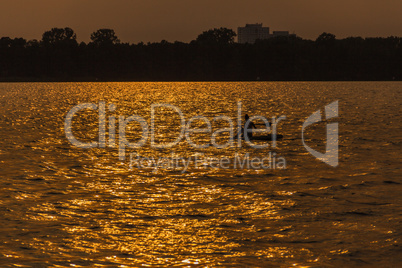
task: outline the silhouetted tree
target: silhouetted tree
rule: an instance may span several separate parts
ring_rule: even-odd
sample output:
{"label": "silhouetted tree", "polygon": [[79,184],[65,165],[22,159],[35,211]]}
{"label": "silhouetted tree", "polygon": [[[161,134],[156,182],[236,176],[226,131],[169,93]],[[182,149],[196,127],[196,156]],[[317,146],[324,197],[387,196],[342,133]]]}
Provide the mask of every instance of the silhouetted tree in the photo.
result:
{"label": "silhouetted tree", "polygon": [[27,41],[23,38],[15,38],[12,43],[12,47],[19,48],[24,48],[27,43]]}
{"label": "silhouetted tree", "polygon": [[0,49],[3,49],[10,48],[12,43],[12,39],[8,37],[2,37],[0,40]]}
{"label": "silhouetted tree", "polygon": [[217,28],[206,31],[205,31],[197,37],[196,42],[200,43],[209,44],[230,44],[234,43],[234,38],[236,34],[233,30],[225,28]]}
{"label": "silhouetted tree", "polygon": [[46,47],[46,45],[59,46],[59,45],[66,46],[73,46],[77,45],[76,36],[74,32],[71,28],[65,27],[67,28],[53,28],[49,31],[47,31],[43,34],[42,38],[42,42]]}
{"label": "silhouetted tree", "polygon": [[26,45],[26,47],[39,47],[39,43],[38,40],[34,39],[33,40],[29,40]]}
{"label": "silhouetted tree", "polygon": [[316,40],[317,43],[327,43],[332,42],[336,40],[336,36],[333,34],[324,32],[324,33],[321,34]]}
{"label": "silhouetted tree", "polygon": [[114,30],[110,29],[100,29],[91,34],[91,39],[92,43],[98,46],[112,45],[119,44],[120,42]]}

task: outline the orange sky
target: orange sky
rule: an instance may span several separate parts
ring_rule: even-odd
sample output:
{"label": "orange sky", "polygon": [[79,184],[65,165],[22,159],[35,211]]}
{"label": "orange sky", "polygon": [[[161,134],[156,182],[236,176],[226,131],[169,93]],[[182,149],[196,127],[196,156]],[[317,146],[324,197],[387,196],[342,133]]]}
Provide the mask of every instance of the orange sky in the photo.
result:
{"label": "orange sky", "polygon": [[324,31],[332,33],[340,38],[350,36],[360,36],[365,37],[397,35],[402,37],[402,0],[246,0],[144,0],[0,0],[0,36],[21,37],[28,39],[40,39],[43,32],[53,27],[70,27],[74,29],[80,41],[88,41],[90,33],[100,28],[113,28],[123,42],[137,43],[141,41],[150,42],[165,40],[172,41],[177,40],[187,42],[196,38],[198,34],[205,30],[216,27],[226,27],[234,29],[247,23],[253,23],[260,22],[274,30],[288,30],[295,33],[304,38],[314,39]]}

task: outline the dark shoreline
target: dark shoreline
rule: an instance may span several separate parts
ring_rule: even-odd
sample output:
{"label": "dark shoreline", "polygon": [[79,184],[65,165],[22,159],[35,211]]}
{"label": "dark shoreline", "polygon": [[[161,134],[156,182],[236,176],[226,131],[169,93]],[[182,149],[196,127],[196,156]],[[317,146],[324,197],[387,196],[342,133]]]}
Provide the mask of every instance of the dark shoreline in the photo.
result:
{"label": "dark shoreline", "polygon": [[189,43],[160,41],[160,43],[149,43],[129,44],[107,39],[101,42],[77,43],[75,35],[59,40],[58,31],[64,32],[69,29],[53,29],[54,32],[45,32],[43,41],[5,38],[0,38],[0,82],[93,82],[97,81],[110,82],[181,81],[185,82],[192,81],[402,81],[402,37],[372,38],[351,37],[337,40],[333,34],[323,33],[314,41],[294,36],[290,37],[276,37],[264,40],[258,40],[253,44],[240,44],[234,42],[234,32],[227,29],[231,34],[226,38],[218,38],[214,35],[205,38],[205,33]]}

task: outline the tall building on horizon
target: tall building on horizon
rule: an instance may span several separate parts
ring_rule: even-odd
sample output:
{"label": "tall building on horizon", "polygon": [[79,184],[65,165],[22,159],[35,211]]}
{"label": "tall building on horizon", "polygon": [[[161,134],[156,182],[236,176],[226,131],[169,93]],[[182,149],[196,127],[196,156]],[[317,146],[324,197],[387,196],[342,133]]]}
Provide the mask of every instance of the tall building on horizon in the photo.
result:
{"label": "tall building on horizon", "polygon": [[289,34],[289,31],[273,31],[273,34],[270,34],[270,28],[268,27],[263,27],[263,23],[258,23],[254,24],[248,24],[247,23],[245,27],[238,27],[238,43],[244,44],[248,43],[250,44],[254,44],[256,40],[262,39],[261,40],[270,38],[278,36],[296,36],[293,34]]}
{"label": "tall building on horizon", "polygon": [[270,29],[269,27],[265,27],[261,26],[264,24],[260,23],[255,23],[257,24],[248,24],[247,23],[245,27],[238,27],[238,43],[242,43],[243,44],[247,43],[254,44],[256,40],[261,39],[266,39],[270,37]]}

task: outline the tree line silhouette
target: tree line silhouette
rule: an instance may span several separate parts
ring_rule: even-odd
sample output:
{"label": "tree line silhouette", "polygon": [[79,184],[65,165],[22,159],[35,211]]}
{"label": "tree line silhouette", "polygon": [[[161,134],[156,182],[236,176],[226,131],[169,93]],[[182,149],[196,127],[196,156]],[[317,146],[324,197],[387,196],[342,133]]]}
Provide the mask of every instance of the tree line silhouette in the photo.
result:
{"label": "tree line silhouette", "polygon": [[290,81],[299,80],[303,81],[318,80],[402,80],[402,37],[372,38],[351,37],[337,40],[334,34],[323,33],[315,41],[293,36],[287,37],[275,37],[264,40],[257,40],[255,44],[239,44],[234,42],[235,31],[225,28],[213,29],[203,32],[194,40],[189,43],[177,42],[172,43],[164,40],[158,43],[137,44],[121,43],[113,29],[101,29],[91,34],[90,43],[77,43],[77,36],[71,28],[54,28],[44,33],[40,41],[6,37],[0,38],[0,81],[253,81],[257,80]]}

